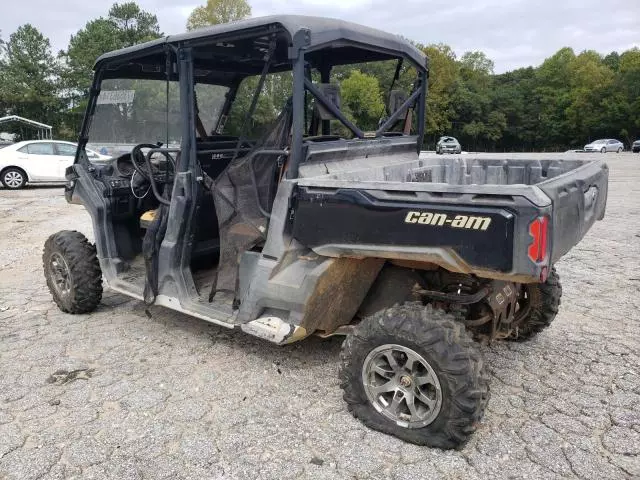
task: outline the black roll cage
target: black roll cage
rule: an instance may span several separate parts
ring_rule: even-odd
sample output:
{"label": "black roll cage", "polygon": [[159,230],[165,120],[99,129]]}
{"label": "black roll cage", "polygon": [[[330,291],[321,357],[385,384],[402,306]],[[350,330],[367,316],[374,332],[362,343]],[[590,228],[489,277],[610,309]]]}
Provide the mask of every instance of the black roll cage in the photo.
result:
{"label": "black roll cage", "polygon": [[[180,162],[179,171],[187,171],[195,160],[194,82],[195,84],[193,49],[207,45],[218,45],[244,40],[266,38],[284,34],[288,39],[288,68],[283,68],[284,64],[276,65],[270,73],[293,71],[293,87],[292,104],[293,114],[292,141],[287,178],[294,179],[298,177],[298,170],[303,157],[303,149],[305,121],[305,91],[309,93],[359,139],[380,137],[399,120],[401,116],[417,104],[417,150],[419,151],[424,140],[426,98],[428,85],[428,66],[420,64],[404,52],[382,48],[357,41],[342,39],[310,47],[310,30],[300,29],[292,38],[286,30],[275,23],[257,28],[215,36],[181,41],[176,44],[153,41],[148,48],[140,48],[98,61],[79,138],[75,162],[89,161],[82,153],[86,147],[91,120],[95,110],[102,80],[106,78],[148,78],[168,81],[175,79],[179,80],[182,117],[182,153],[188,155],[190,162]],[[397,59],[407,61],[417,69],[418,79],[410,96],[375,132],[365,133],[348,119],[305,75],[305,68],[313,61],[313,67],[321,72],[321,82],[327,82],[332,68],[345,62],[330,62],[330,55],[324,55],[323,50],[349,48],[363,51],[378,60]],[[140,74],[133,77],[120,77],[110,72],[132,60],[141,59],[150,55],[157,55],[163,60],[154,64],[165,68],[144,75]],[[246,70],[240,75],[222,75],[227,81],[224,85],[230,87],[214,131],[220,129],[234,101],[240,82],[252,74]],[[328,130],[328,121],[322,121],[323,135]]]}

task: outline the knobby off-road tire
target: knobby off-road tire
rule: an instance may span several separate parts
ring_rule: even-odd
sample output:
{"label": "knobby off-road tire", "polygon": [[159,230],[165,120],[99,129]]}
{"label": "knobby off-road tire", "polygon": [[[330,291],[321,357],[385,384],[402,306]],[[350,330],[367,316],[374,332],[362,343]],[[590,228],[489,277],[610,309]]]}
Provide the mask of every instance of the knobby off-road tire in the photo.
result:
{"label": "knobby off-road tire", "polygon": [[526,301],[521,304],[521,308],[525,308],[527,312],[524,318],[518,319],[513,332],[507,339],[513,341],[525,341],[530,339],[550,325],[557,315],[561,303],[562,289],[559,275],[553,267],[545,283],[535,284],[528,284],[524,286],[527,297]]}
{"label": "knobby off-road tire", "polygon": [[[482,417],[489,398],[489,377],[485,371],[482,355],[462,324],[456,322],[452,315],[417,302],[412,302],[382,310],[364,319],[344,341],[341,354],[340,382],[349,411],[369,427],[415,444],[447,449],[461,447],[476,429]],[[372,390],[382,384],[386,390],[387,381],[396,383],[400,392],[383,393],[371,400]],[[413,359],[413,374],[402,370],[404,356]],[[394,416],[389,411],[394,405],[397,396],[406,398]],[[420,401],[420,393],[432,398],[433,410]],[[384,351],[389,348],[399,370],[394,370]],[[370,375],[372,358],[380,360],[372,370],[377,373]],[[420,415],[413,415],[418,405]],[[409,407],[409,399],[414,406],[413,412]],[[430,383],[424,383],[427,377],[431,378]]]}
{"label": "knobby off-road tire", "polygon": [[96,308],[102,298],[102,276],[95,247],[88,241],[84,235],[76,231],[61,231],[50,236],[45,243],[43,257],[43,264],[46,281],[54,301],[63,312],[77,314],[91,312]]}

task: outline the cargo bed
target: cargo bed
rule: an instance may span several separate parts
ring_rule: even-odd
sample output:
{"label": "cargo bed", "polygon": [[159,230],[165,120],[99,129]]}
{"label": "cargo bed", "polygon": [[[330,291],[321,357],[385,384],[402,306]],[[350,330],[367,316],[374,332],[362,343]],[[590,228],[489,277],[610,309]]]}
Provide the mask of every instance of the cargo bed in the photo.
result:
{"label": "cargo bed", "polygon": [[[308,163],[301,168],[296,209],[292,235],[319,253],[331,256],[383,256],[387,258],[432,262],[450,270],[476,274],[493,278],[517,278],[521,281],[534,281],[580,240],[596,220],[603,218],[607,195],[608,169],[602,158],[596,155],[482,155],[426,156],[396,151],[394,156],[385,158],[384,151],[362,157],[346,146],[339,162],[322,162],[323,151],[311,151]],[[533,238],[530,230],[532,222],[547,217],[545,243],[546,258],[534,263],[527,254]],[[470,228],[457,228],[456,219],[469,218]],[[484,230],[478,218],[485,219],[491,226]],[[432,214],[442,214],[433,225]],[[332,158],[336,157],[337,145],[332,148]],[[475,230],[473,221],[481,226]]]}

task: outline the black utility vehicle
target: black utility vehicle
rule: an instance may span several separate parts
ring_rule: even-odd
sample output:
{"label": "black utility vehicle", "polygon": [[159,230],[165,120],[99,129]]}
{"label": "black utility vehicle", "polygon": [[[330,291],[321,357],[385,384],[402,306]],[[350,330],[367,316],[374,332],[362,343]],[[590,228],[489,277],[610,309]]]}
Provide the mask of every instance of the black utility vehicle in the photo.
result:
{"label": "black utility vehicle", "polygon": [[[459,447],[477,427],[489,398],[488,376],[475,340],[525,340],[549,325],[558,311],[562,287],[553,265],[604,215],[608,173],[602,160],[583,155],[578,159],[499,159],[485,156],[419,158],[424,132],[429,65],[422,52],[400,37],[342,21],[312,17],[276,16],[220,25],[135,46],[99,57],[74,165],[67,172],[66,199],[84,205],[93,219],[95,247],[79,232],[63,231],[51,236],[44,245],[44,272],[55,302],[67,313],[90,313],[100,303],[103,279],[114,291],[286,345],[312,335],[345,335],[340,378],[350,412],[369,426],[411,442],[444,448]],[[357,126],[340,94],[347,65],[363,64],[363,72],[390,70],[385,118]],[[85,146],[127,151],[106,164],[91,164]]]}

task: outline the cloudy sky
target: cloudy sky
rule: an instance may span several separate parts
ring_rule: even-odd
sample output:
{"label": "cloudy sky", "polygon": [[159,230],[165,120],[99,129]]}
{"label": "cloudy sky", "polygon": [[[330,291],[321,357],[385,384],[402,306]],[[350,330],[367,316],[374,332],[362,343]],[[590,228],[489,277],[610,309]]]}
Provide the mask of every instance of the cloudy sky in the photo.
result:
{"label": "cloudy sky", "polygon": [[[353,21],[393,32],[423,43],[447,43],[459,54],[469,50],[481,50],[494,60],[497,73],[523,66],[536,65],[562,47],[569,46],[578,51],[591,48],[605,54],[613,50],[621,51],[640,44],[640,0],[357,0],[249,0],[255,16],[284,13],[329,16]],[[65,48],[70,37],[90,19],[105,15],[113,1],[109,0],[22,0],[18,2],[5,1],[13,7],[1,7],[0,28],[2,38],[6,39],[19,25],[30,22],[50,38],[54,51]],[[207,0],[137,0],[143,9],[157,14],[162,31],[169,34],[184,31],[187,16],[192,9]]]}

